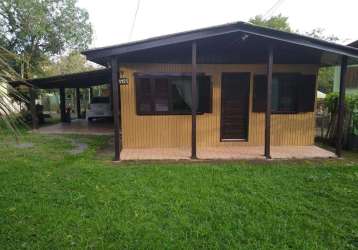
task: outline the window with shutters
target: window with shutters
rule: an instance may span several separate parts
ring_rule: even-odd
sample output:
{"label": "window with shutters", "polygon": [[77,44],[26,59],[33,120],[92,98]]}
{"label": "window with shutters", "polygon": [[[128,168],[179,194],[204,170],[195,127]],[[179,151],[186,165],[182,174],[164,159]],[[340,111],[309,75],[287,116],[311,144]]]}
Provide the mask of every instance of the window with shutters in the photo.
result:
{"label": "window with shutters", "polygon": [[[185,114],[183,115],[191,114],[192,101],[191,94],[191,77],[186,75],[136,75],[135,79],[136,85],[136,94],[137,114],[142,115],[172,115]],[[212,113],[212,88],[210,78],[209,76],[201,75],[197,77],[198,95],[198,103],[197,114]]]}
{"label": "window with shutters", "polygon": [[[315,75],[303,75],[296,73],[277,73],[273,74],[272,85],[272,97],[271,101],[273,113],[287,113],[310,112],[314,112],[316,77]],[[253,110],[253,112],[265,112],[266,108],[267,92],[267,79],[266,75],[255,75],[254,80]]]}

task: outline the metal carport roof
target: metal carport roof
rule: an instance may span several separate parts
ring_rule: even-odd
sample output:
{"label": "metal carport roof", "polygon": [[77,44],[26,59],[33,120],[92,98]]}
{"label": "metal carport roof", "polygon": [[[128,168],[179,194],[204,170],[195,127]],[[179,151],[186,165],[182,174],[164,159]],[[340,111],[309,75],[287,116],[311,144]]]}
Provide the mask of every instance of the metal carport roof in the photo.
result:
{"label": "metal carport roof", "polygon": [[31,79],[24,81],[21,80],[17,81],[13,81],[9,83],[13,86],[28,85],[33,86],[42,89],[48,89],[71,88],[87,88],[93,86],[107,84],[111,83],[111,69],[100,69],[98,70],[88,71],[84,72],[69,74],[59,75],[50,77]]}

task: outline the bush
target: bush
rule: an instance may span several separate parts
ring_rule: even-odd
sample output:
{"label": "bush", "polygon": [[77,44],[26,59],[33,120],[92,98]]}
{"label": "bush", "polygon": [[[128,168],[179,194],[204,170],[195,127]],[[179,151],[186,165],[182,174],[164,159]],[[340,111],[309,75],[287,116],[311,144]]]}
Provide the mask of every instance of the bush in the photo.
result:
{"label": "bush", "polygon": [[[343,115],[344,122],[343,125],[343,143],[345,146],[351,133],[352,134],[358,135],[358,94],[354,93],[355,94],[347,94],[345,98],[345,103]],[[333,93],[328,93],[324,101],[325,108],[326,108],[330,116],[330,120],[328,128],[326,135],[326,139],[331,142],[335,142],[337,131],[338,108],[338,104],[339,94],[335,92]]]}

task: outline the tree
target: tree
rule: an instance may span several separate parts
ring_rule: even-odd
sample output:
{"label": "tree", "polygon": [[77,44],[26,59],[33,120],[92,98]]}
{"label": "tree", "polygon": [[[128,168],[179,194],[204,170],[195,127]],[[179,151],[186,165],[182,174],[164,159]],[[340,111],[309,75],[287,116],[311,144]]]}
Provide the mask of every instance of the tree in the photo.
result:
{"label": "tree", "polygon": [[331,42],[336,42],[340,39],[339,38],[333,35],[325,35],[324,33],[324,29],[320,28],[316,28],[309,32],[304,33],[308,36],[319,39],[324,40]]}
{"label": "tree", "polygon": [[254,17],[249,19],[249,22],[256,25],[260,26],[267,27],[279,30],[290,32],[292,31],[288,22],[288,17],[282,16],[280,13],[279,15],[273,16],[268,19],[264,19],[262,15],[257,15]]}
{"label": "tree", "polygon": [[22,58],[22,65],[17,65],[17,70],[23,72],[25,77],[29,78],[32,74],[36,74],[41,67],[41,62],[49,56],[58,55],[67,50],[73,49],[77,50],[84,49],[92,42],[92,29],[87,11],[76,6],[77,0],[2,0],[0,3],[0,44],[10,51]]}
{"label": "tree", "polygon": [[54,61],[49,61],[45,64],[43,65],[42,69],[45,75],[47,76],[58,75],[88,71],[96,69],[87,62],[85,57],[76,51],[72,51],[69,55],[60,57],[57,61],[53,62]]}

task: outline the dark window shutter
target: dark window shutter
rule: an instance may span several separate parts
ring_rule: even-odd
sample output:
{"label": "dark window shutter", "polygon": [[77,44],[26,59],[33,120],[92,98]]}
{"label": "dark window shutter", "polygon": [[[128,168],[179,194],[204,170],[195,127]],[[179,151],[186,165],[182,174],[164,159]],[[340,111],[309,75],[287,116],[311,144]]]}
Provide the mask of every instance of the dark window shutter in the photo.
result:
{"label": "dark window shutter", "polygon": [[198,113],[212,113],[212,87],[211,80],[209,76],[201,76],[199,77],[198,78],[198,110],[197,108]]}
{"label": "dark window shutter", "polygon": [[313,112],[314,110],[315,99],[316,89],[316,75],[302,75],[300,80],[298,84],[298,112]]}
{"label": "dark window shutter", "polygon": [[253,98],[253,112],[265,112],[266,108],[267,85],[267,79],[266,75],[255,75],[254,78]]}

